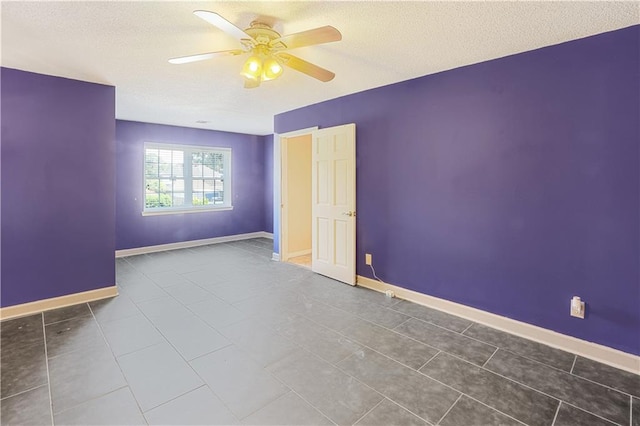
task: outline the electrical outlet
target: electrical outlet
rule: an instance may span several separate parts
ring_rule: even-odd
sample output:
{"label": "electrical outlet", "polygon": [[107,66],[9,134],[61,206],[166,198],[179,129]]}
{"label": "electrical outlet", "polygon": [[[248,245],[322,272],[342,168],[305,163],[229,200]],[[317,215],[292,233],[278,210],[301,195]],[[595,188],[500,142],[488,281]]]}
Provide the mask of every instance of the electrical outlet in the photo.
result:
{"label": "electrical outlet", "polygon": [[571,316],[579,318],[584,319],[585,309],[585,302],[581,301],[580,297],[576,296],[575,296],[571,299],[570,310],[570,314]]}
{"label": "electrical outlet", "polygon": [[365,264],[368,265],[372,265],[372,255],[368,253],[366,253],[365,256]]}

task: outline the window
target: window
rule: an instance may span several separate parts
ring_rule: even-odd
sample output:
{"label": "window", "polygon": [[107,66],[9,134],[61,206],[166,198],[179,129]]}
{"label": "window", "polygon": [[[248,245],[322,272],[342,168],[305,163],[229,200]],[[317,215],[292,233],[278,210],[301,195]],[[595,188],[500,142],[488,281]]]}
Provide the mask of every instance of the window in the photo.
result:
{"label": "window", "polygon": [[232,208],[231,197],[231,175],[230,171],[231,157],[231,149],[225,148],[209,148],[193,146],[145,143],[144,150],[144,214],[175,212],[196,211],[219,209],[228,209]]}

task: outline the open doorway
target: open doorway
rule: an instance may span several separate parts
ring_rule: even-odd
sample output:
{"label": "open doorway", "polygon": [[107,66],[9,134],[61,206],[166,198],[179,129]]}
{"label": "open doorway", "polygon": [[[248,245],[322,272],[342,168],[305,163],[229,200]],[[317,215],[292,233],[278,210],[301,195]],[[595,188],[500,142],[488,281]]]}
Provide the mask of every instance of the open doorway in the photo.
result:
{"label": "open doorway", "polygon": [[[280,195],[279,260],[307,265],[310,257],[312,271],[351,285],[356,284],[356,226],[356,190],[355,123],[321,129],[313,128],[280,135],[276,152],[282,161],[274,166],[280,170],[281,190]],[[276,221],[273,229],[278,229]]]}
{"label": "open doorway", "polygon": [[312,206],[311,202],[312,176],[312,132],[289,136],[281,135],[280,146],[282,157],[282,201],[281,206],[282,210],[281,249],[281,260],[300,265],[310,269],[312,260]]}

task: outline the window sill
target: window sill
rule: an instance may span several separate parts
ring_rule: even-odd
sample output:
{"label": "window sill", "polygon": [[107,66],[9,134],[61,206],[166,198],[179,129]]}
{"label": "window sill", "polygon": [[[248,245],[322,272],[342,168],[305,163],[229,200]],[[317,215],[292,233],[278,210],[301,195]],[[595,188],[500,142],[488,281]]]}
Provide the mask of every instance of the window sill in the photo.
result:
{"label": "window sill", "polygon": [[205,208],[197,208],[175,209],[170,210],[148,211],[143,211],[141,216],[149,216],[172,215],[180,214],[199,213],[209,212],[228,211],[233,210],[233,206],[225,206],[227,207]]}

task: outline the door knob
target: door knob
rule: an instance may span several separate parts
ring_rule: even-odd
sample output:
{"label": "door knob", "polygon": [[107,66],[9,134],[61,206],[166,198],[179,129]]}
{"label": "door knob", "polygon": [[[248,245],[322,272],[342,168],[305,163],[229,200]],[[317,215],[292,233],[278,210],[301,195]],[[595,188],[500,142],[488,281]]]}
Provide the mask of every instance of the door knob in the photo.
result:
{"label": "door knob", "polygon": [[348,212],[344,212],[341,214],[347,216],[351,217],[355,217],[356,213],[357,212],[350,211]]}

